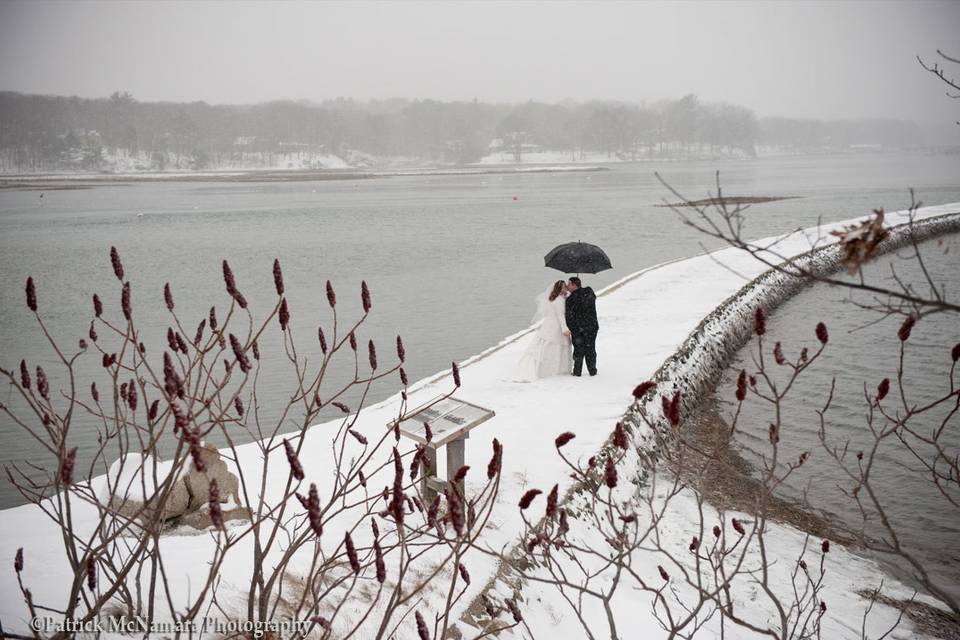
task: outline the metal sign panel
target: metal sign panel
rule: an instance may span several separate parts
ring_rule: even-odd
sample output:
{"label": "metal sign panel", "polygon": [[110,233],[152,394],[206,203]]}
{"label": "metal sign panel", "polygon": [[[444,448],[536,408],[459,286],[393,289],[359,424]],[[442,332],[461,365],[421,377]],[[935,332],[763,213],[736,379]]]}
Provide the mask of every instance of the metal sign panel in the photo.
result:
{"label": "metal sign panel", "polygon": [[404,420],[399,423],[401,433],[420,443],[426,443],[424,422],[429,423],[433,436],[430,446],[439,447],[453,440],[466,437],[470,430],[495,416],[495,412],[490,410],[457,398],[450,397],[438,401],[434,400],[416,409]]}

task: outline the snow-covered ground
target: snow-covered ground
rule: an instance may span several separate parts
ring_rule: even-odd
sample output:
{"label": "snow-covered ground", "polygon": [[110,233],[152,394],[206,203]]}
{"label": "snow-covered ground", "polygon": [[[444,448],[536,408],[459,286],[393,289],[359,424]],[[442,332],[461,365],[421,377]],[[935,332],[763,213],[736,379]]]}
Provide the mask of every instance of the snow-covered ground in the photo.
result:
{"label": "snow-covered ground", "polygon": [[[517,501],[530,487],[546,491],[559,482],[561,494],[572,482],[554,447],[554,437],[567,430],[578,435],[563,451],[572,458],[592,456],[601,447],[632,400],[631,392],[638,382],[648,379],[710,311],[745,284],[742,275],[752,278],[764,271],[760,264],[747,256],[730,249],[654,266],[628,276],[602,291],[597,303],[601,327],[597,342],[599,376],[578,378],[563,376],[527,383],[514,383],[514,368],[532,335],[529,328],[461,364],[463,386],[457,396],[496,410],[496,417],[474,430],[467,442],[466,463],[474,470],[467,477],[467,494],[477,488],[490,457],[492,438],[498,438],[503,445],[503,483],[483,544],[495,549],[514,546],[522,526]],[[59,532],[39,510],[29,505],[5,510],[0,517],[0,562],[11,562],[17,548],[23,546],[26,560],[23,578],[37,602],[61,600],[68,579]],[[860,620],[867,603],[852,592],[879,584],[883,574],[876,565],[835,546],[829,557],[829,571],[822,596],[832,604],[824,619],[824,637],[834,639],[860,637]],[[526,622],[535,637],[578,638],[584,636],[573,614],[549,588],[529,586],[524,590]],[[167,535],[163,550],[171,559],[172,588],[185,594],[202,581],[213,546],[209,535]],[[656,638],[665,635],[651,612],[651,596],[629,590],[616,599],[618,626],[625,637]],[[329,436],[338,423],[325,423],[310,428],[303,452],[308,482],[316,482],[322,495],[329,485]],[[12,570],[0,570],[0,614],[5,630],[24,629],[26,616]],[[796,561],[805,534],[776,524],[769,533],[770,551],[783,568]],[[494,557],[473,552],[464,560],[472,576],[472,586],[458,605],[458,615],[499,570]],[[221,605],[241,603],[226,596],[231,589],[241,592],[249,582],[249,550],[241,545],[236,557],[240,560],[222,568]],[[363,433],[378,434],[395,415],[401,398],[395,396],[364,410],[355,428]],[[687,493],[673,503],[669,525],[681,545],[691,538],[695,503]],[[413,407],[451,389],[449,374],[440,374],[410,386],[410,403]],[[257,447],[248,444],[240,449],[241,463],[248,474],[263,466]],[[809,249],[808,240],[798,234],[780,242],[780,251],[796,254]],[[280,461],[271,466],[269,494],[285,481],[287,469],[279,451]],[[878,605],[870,618],[876,629],[893,622],[897,612]],[[76,508],[73,518],[80,530],[91,527],[97,514],[90,508]],[[634,570],[655,576],[658,559],[652,556],[635,558]],[[919,218],[960,211],[960,203],[922,209]],[[907,598],[913,591],[885,577],[885,592]],[[738,607],[758,606],[749,592],[736,594]],[[917,637],[906,620],[892,638]],[[397,637],[416,638],[413,622],[401,626]],[[707,624],[701,637],[719,637],[717,624]],[[726,637],[749,637],[744,630],[727,626]],[[904,213],[887,214],[889,225],[907,221]],[[606,629],[603,611],[597,609],[597,629]],[[429,601],[419,605],[430,620],[433,612]],[[823,234],[843,223],[821,227]]]}
{"label": "snow-covered ground", "polygon": [[[627,152],[575,151],[558,151],[542,150],[536,151],[524,152],[518,163],[515,154],[511,151],[494,151],[481,158],[477,163],[483,165],[538,164],[606,164],[624,162],[663,161],[671,159],[658,155],[652,159],[645,150],[635,154]],[[750,156],[741,150],[712,153],[693,151],[682,153],[676,148],[673,152],[673,160],[745,159]]]}

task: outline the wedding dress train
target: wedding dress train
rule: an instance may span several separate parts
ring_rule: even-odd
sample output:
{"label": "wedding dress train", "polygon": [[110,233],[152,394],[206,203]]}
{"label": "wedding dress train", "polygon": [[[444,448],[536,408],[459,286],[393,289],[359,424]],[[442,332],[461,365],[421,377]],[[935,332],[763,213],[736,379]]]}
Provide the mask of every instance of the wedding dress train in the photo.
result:
{"label": "wedding dress train", "polygon": [[537,298],[538,309],[535,321],[542,318],[542,322],[535,332],[532,340],[519,361],[517,381],[530,382],[542,378],[569,373],[571,369],[572,355],[570,338],[563,333],[567,330],[565,319],[565,297],[559,296],[551,302],[548,298],[548,292]]}

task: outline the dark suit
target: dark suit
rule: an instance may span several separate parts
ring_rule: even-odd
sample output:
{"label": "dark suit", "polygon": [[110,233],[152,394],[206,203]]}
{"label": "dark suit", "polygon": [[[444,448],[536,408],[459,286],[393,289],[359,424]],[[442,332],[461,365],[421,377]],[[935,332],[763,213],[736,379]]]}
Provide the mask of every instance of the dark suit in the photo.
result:
{"label": "dark suit", "polygon": [[596,355],[595,342],[599,327],[597,318],[595,302],[596,298],[594,291],[589,287],[582,287],[571,293],[566,300],[565,311],[565,319],[572,338],[573,346],[573,375],[581,375],[583,362],[585,358],[589,375],[596,375]]}

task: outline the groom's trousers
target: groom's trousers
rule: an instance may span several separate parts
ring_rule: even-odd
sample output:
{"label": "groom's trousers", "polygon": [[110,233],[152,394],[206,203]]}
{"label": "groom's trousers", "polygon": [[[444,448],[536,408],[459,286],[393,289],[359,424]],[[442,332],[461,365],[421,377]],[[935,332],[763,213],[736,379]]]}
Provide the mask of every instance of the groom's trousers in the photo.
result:
{"label": "groom's trousers", "polygon": [[579,376],[582,372],[583,361],[586,360],[587,369],[590,375],[594,375],[597,373],[596,362],[597,355],[595,345],[598,329],[591,329],[584,331],[579,331],[572,334],[573,352],[573,375]]}

